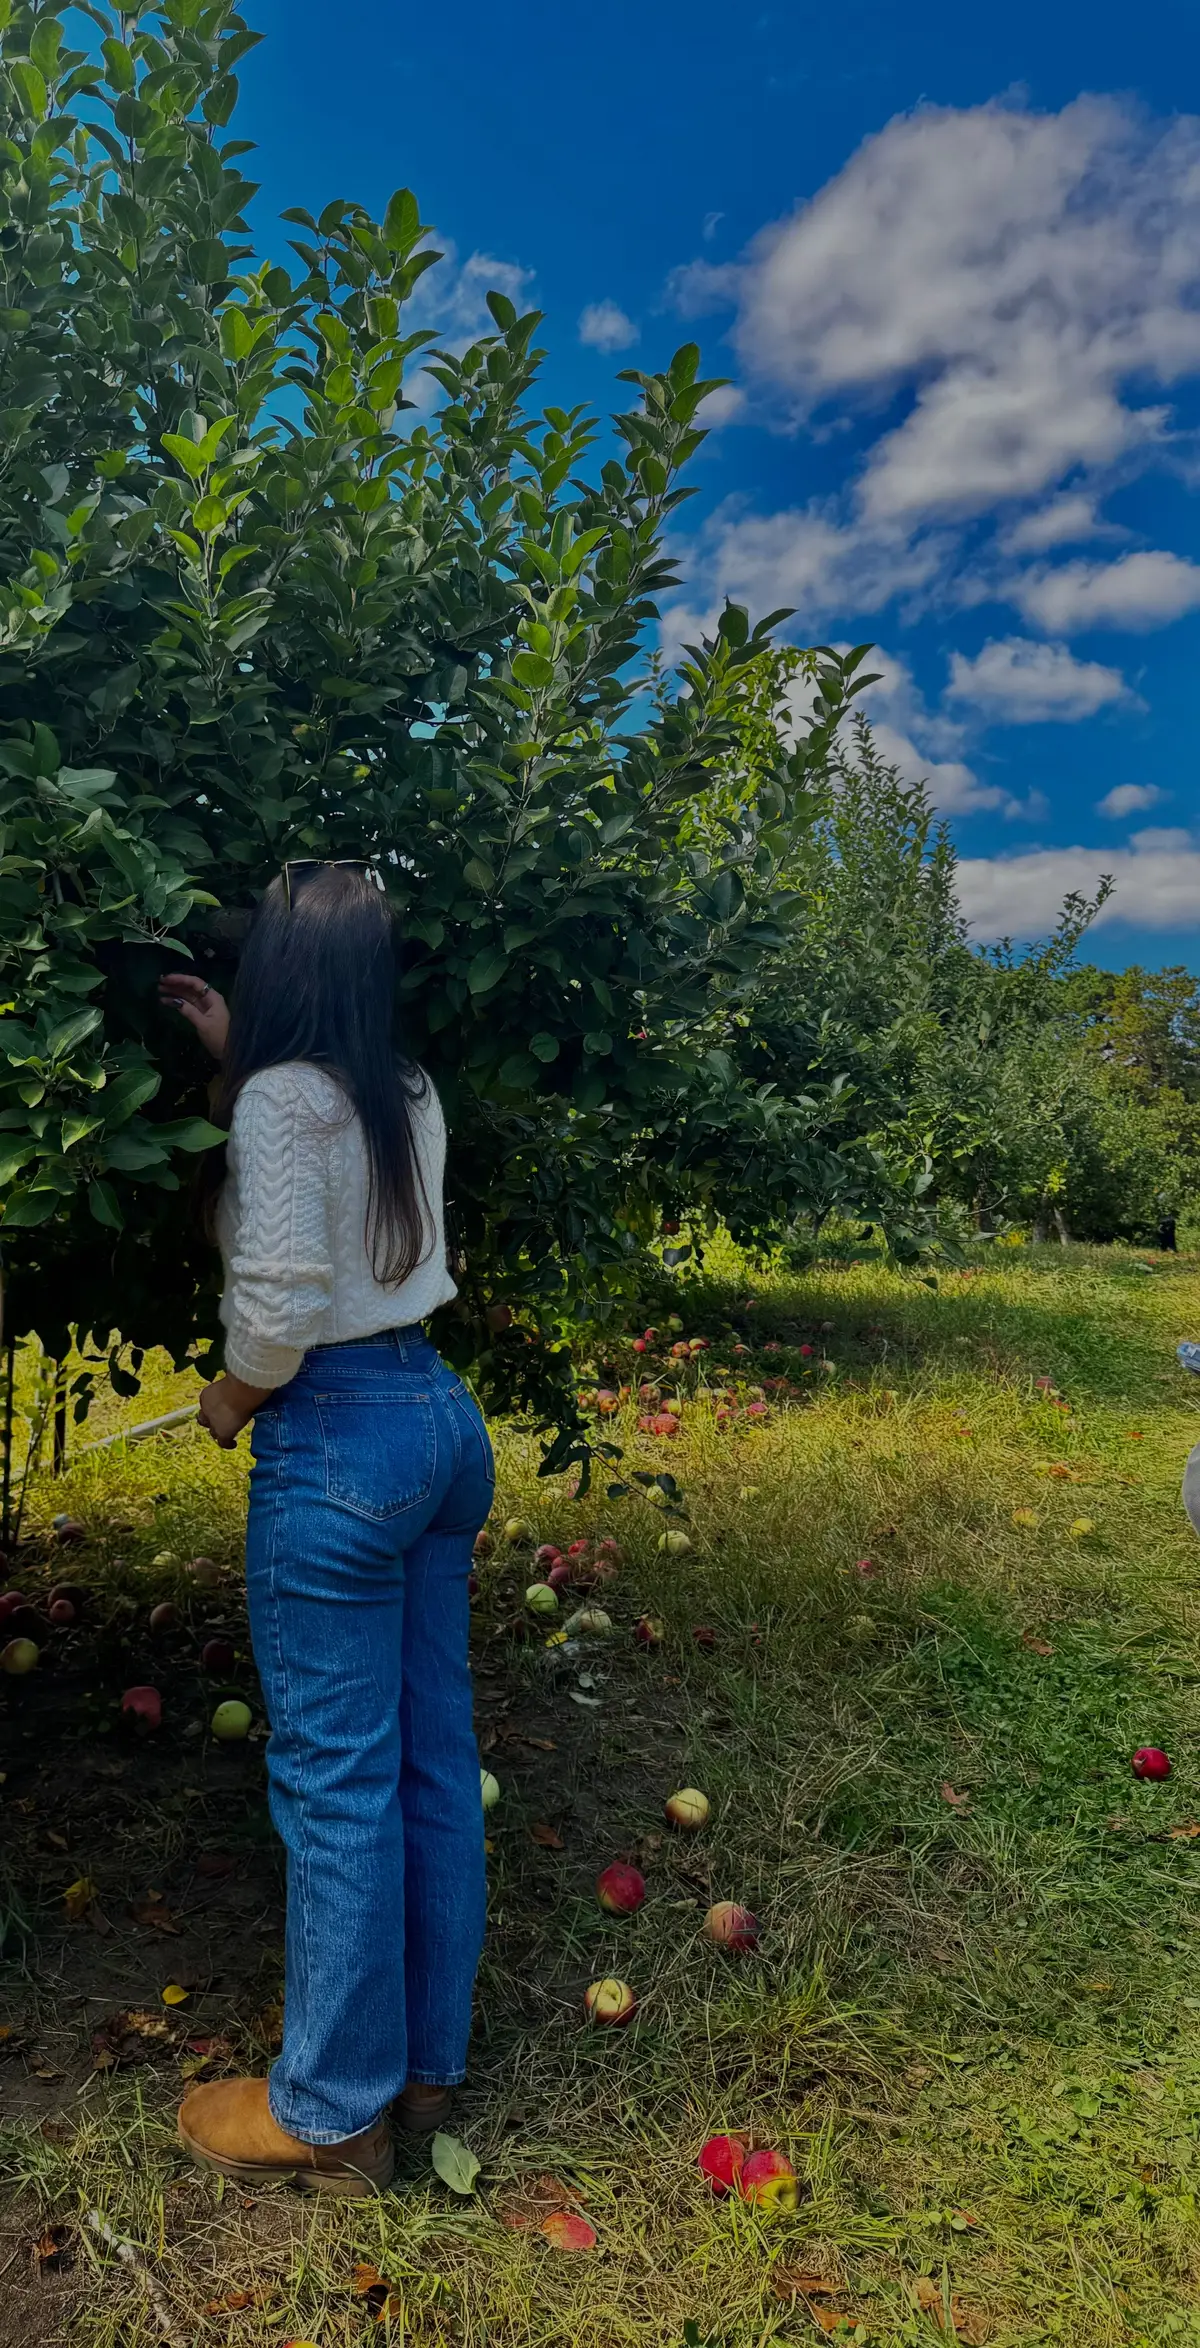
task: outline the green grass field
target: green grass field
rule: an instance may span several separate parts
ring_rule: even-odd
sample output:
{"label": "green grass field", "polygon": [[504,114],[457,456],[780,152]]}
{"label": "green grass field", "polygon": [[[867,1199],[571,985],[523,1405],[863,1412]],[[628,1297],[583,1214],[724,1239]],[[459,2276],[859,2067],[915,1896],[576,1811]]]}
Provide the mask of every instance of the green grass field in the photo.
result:
{"label": "green grass field", "polygon": [[[518,1507],[547,1539],[612,1529],[626,1558],[603,1599],[615,1631],[572,1659],[519,1632],[528,1557],[496,1545],[476,1608],[481,1752],[504,1789],[491,1823],[492,1917],[472,2075],[454,2126],[482,2162],[474,2197],[458,2200],[407,2150],[393,2192],[374,2205],[311,2205],[288,2188],[223,2194],[188,2168],[173,2142],[173,2109],[187,2077],[263,2064],[278,2022],[282,1892],[263,1807],[263,1746],[213,1747],[198,1635],[220,1621],[241,1650],[229,1683],[254,1696],[236,1580],[245,1466],[188,1430],[35,1480],[25,1589],[53,1579],[50,1513],[73,1509],[90,1529],[68,1572],[89,1589],[87,1614],[30,1679],[2,1686],[5,1968],[0,1978],[0,2343],[346,2348],[367,2338],[449,2348],[753,2348],[825,2338],[889,2347],[943,2340],[1133,2348],[1200,2340],[1200,1622],[1197,1545],[1177,1502],[1183,1462],[1200,1429],[1200,1388],[1174,1366],[1175,1340],[1200,1330],[1200,1265],[1110,1251],[1004,1249],[931,1286],[870,1267],[754,1282],[732,1260],[680,1292],[687,1331],[709,1337],[708,1378],[790,1379],[764,1424],[717,1427],[692,1369],[660,1383],[686,1400],[677,1440],[638,1435],[632,1405],[613,1423],[630,1468],[671,1468],[684,1490],[691,1553],[666,1560],[654,1507],[538,1485],[533,1441],[501,1434],[499,1519]],[[787,2151],[801,2179],[799,2208],[774,2219],[708,2195],[695,2156],[718,2129]],[[740,1959],[708,1947],[699,1925],[717,1898],[744,1900],[762,1920],[760,1949]],[[640,2012],[626,2030],[589,2030],[580,2004],[587,1981],[613,1972],[633,1983]],[[168,1699],[161,1737],[133,1745],[115,1723],[121,1687],[154,1675]],[[637,1858],[651,1895],[633,1920],[605,1917],[592,1881],[614,1857]],[[700,1836],[671,1834],[661,1804],[677,1785],[702,1787],[713,1812]],[[172,1406],[190,1382],[160,1378],[137,1404],[103,1404],[85,1433]],[[556,2208],[586,2214],[598,2247],[565,2254],[540,2229]],[[1166,1784],[1136,1783],[1129,1756],[1149,1742],[1173,1756]],[[158,1652],[144,1627],[150,1604],[174,1596],[184,1619]],[[218,1559],[222,1587],[198,1597],[181,1562],[198,1550]],[[665,1619],[663,1647],[643,1653],[631,1629],[646,1610]],[[89,2210],[139,2251],[133,2266],[89,2224]]]}

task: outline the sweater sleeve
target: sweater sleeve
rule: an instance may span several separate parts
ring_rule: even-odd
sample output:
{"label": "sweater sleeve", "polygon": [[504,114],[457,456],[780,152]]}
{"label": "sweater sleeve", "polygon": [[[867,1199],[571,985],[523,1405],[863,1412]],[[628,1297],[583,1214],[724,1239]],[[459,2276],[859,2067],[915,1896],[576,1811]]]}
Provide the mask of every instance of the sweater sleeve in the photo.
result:
{"label": "sweater sleeve", "polygon": [[232,1122],[231,1143],[237,1166],[237,1213],[229,1244],[227,1284],[222,1304],[226,1369],[249,1385],[273,1389],[294,1377],[309,1345],[316,1341],[334,1290],[334,1270],[329,1193],[329,1143],[299,1080],[287,1070],[274,1070],[249,1082],[238,1099]]}

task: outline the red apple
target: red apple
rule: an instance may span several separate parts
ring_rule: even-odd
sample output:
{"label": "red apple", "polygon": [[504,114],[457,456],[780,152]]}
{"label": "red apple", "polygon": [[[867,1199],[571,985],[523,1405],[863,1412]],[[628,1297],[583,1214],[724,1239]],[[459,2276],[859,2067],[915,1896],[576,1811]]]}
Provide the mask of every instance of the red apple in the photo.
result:
{"label": "red apple", "polygon": [[647,1650],[657,1648],[662,1644],[665,1633],[665,1627],[661,1619],[644,1616],[635,1624],[634,1637],[637,1644]]}
{"label": "red apple", "polygon": [[155,1606],[151,1611],[149,1617],[149,1628],[155,1635],[177,1627],[180,1619],[178,1609],[172,1602],[164,1601]]}
{"label": "red apple", "polygon": [[579,1539],[569,1545],[565,1555],[570,1560],[578,1560],[590,1557],[591,1551],[591,1544],[589,1540]]}
{"label": "red apple", "polygon": [[221,1579],[221,1570],[217,1561],[205,1556],[197,1556],[187,1562],[186,1571],[198,1588],[211,1589],[217,1587]]}
{"label": "red apple", "polygon": [[125,1691],[121,1701],[122,1715],[143,1733],[151,1733],[161,1727],[162,1715],[162,1699],[157,1689],[151,1686],[136,1686]]}
{"label": "red apple", "polygon": [[857,1560],[854,1568],[855,1572],[864,1578],[873,1577],[877,1572],[877,1566],[870,1557]]}
{"label": "red apple", "polygon": [[493,1546],[492,1535],[485,1526],[476,1536],[473,1545],[473,1552],[476,1557],[485,1558],[491,1554]]}
{"label": "red apple", "polygon": [[716,1633],[710,1626],[699,1625],[694,1627],[692,1635],[695,1645],[699,1648],[705,1650],[713,1650],[716,1645]]}
{"label": "red apple", "polygon": [[233,1669],[235,1661],[235,1650],[231,1641],[222,1636],[208,1640],[202,1649],[200,1659],[202,1667],[213,1676],[223,1676]]}
{"label": "red apple", "polygon": [[707,1913],[702,1928],[706,1937],[715,1945],[743,1953],[756,1947],[759,1939],[758,1919],[747,1909],[731,1901],[723,1901],[712,1906]]}
{"label": "red apple", "polygon": [[58,1627],[68,1627],[77,1620],[77,1612],[75,1606],[69,1599],[61,1598],[52,1602],[48,1611],[50,1623]]}
{"label": "red apple", "polygon": [[79,1519],[66,1515],[57,1515],[52,1521],[52,1527],[56,1540],[63,1545],[69,1545],[87,1539],[87,1527]]}
{"label": "red apple", "polygon": [[1157,1781],[1166,1779],[1170,1775],[1172,1766],[1169,1758],[1163,1749],[1152,1747],[1142,1747],[1132,1755],[1131,1766],[1134,1775],[1140,1779]]}
{"label": "red apple", "polygon": [[488,1307],[485,1316],[488,1327],[493,1333],[502,1333],[510,1328],[513,1322],[513,1315],[511,1307],[503,1302]]}
{"label": "red apple", "polygon": [[26,1603],[23,1594],[14,1590],[10,1590],[0,1595],[0,1626],[7,1622],[12,1613],[19,1607]]}
{"label": "red apple", "polygon": [[535,1549],[534,1556],[535,1563],[552,1567],[560,1562],[562,1557],[562,1551],[555,1543],[547,1542],[541,1544]]}
{"label": "red apple", "polygon": [[702,2147],[699,2156],[699,2168],[718,2198],[723,2198],[740,2184],[748,2149],[741,2136],[720,2134],[709,2138]]}
{"label": "red apple", "polygon": [[469,1573],[467,1577],[467,1592],[469,1600],[473,1600],[479,1593],[480,1585],[478,1577],[473,1573]]}
{"label": "red apple", "polygon": [[50,1590],[48,1604],[51,1608],[56,1604],[64,1600],[70,1603],[78,1613],[82,1611],[86,1602],[86,1593],[82,1587],[66,1583],[58,1583]]}
{"label": "red apple", "polygon": [[794,2170],[784,2154],[771,2150],[761,2150],[750,2154],[743,2165],[740,2181],[740,2191],[743,2198],[765,2212],[790,2212],[795,2210],[798,2200],[798,2184]]}
{"label": "red apple", "polygon": [[619,1915],[632,1914],[642,1905],[646,1897],[646,1883],[640,1871],[629,1865],[617,1862],[612,1864],[599,1874],[595,1885],[599,1903],[607,1912]]}
{"label": "red apple", "polygon": [[662,1221],[661,1228],[664,1235],[669,1236],[676,1236],[681,1228],[678,1219],[670,1218]]}
{"label": "red apple", "polygon": [[637,2008],[637,1999],[630,1985],[612,1976],[591,1984],[585,1994],[584,2005],[588,2020],[599,2026],[623,2025],[631,2019]]}
{"label": "red apple", "polygon": [[657,1341],[659,1333],[656,1327],[648,1327],[644,1332],[644,1342],[648,1347]]}
{"label": "red apple", "polygon": [[647,1341],[643,1338],[633,1340],[632,1350],[639,1354],[644,1354],[648,1349]]}
{"label": "red apple", "polygon": [[548,1586],[557,1592],[570,1584],[572,1577],[572,1570],[565,1560],[560,1559],[550,1567],[546,1577]]}

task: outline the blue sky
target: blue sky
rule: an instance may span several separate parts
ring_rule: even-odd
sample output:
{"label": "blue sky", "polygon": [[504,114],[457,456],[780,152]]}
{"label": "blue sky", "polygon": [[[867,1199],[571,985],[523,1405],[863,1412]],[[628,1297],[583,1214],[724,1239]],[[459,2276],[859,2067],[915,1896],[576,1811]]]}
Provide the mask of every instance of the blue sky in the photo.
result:
{"label": "blue sky", "polygon": [[663,623],[667,643],[692,634],[730,592],[758,611],[793,603],[795,640],[877,641],[884,673],[871,710],[891,757],[929,778],[963,858],[962,896],[981,936],[1044,931],[1063,892],[1113,872],[1118,891],[1087,950],[1104,963],[1200,961],[1196,708],[1200,622],[1200,38],[1193,0],[1160,0],[1147,12],[1074,0],[967,11],[947,0],[844,0],[840,10],[609,0],[597,11],[482,3],[406,11],[382,0],[250,0],[249,17],[268,38],[245,66],[238,132],[259,141],[260,234],[283,206],[351,195],[380,210],[394,185],[413,186],[449,257],[427,283],[449,336],[473,332],[492,282],[545,310],[546,398],[617,405],[617,368],[662,365],[680,339],[699,339],[706,373],[726,375],[681,538],[682,582]]}

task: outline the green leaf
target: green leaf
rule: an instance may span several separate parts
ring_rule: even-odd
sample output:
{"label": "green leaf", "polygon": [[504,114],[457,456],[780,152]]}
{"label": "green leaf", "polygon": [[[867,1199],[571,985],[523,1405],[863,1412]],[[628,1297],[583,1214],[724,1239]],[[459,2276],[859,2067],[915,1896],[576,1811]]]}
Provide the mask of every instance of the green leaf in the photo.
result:
{"label": "green leaf", "polygon": [[4,1205],[3,1228],[35,1228],[46,1222],[58,1211],[61,1201],[54,1191],[24,1192],[19,1194]]}
{"label": "green leaf", "polygon": [[152,1125],[150,1129],[158,1143],[192,1154],[222,1145],[228,1138],[227,1131],[200,1117]]}
{"label": "green leaf", "polygon": [[559,1039],[547,1031],[543,1030],[531,1036],[528,1049],[542,1062],[551,1062],[558,1056],[560,1049]]}
{"label": "green leaf", "polygon": [[467,972],[467,985],[472,997],[489,991],[503,978],[509,966],[509,958],[502,950],[488,946],[475,956]]}
{"label": "green leaf", "polygon": [[124,1228],[124,1218],[115,1192],[109,1184],[100,1178],[90,1182],[88,1192],[89,1206],[93,1218],[103,1226],[119,1231]]}
{"label": "green leaf", "polygon": [[431,2151],[432,2164],[437,2174],[448,2187],[458,2195],[469,2196],[474,2192],[476,2180],[480,2171],[480,2163],[468,2146],[459,2139],[439,2130],[434,2136]]}

